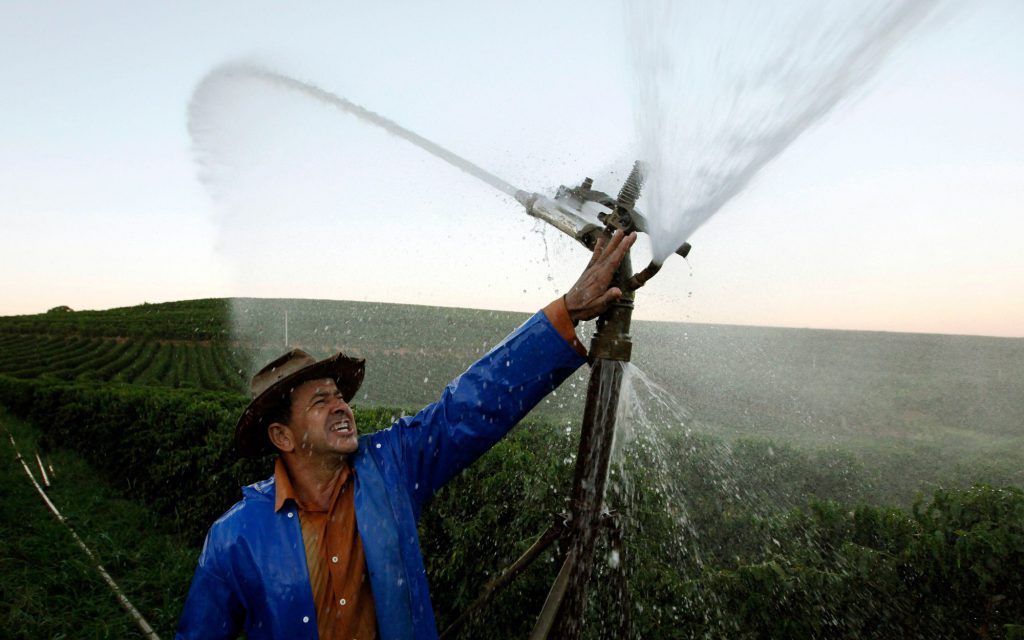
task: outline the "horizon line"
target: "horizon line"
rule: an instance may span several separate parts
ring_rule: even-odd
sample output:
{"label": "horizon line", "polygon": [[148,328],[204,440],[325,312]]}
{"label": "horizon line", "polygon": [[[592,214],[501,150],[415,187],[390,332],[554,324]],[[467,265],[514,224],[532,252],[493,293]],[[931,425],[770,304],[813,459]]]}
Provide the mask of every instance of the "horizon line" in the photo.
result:
{"label": "horizon line", "polygon": [[[707,327],[731,327],[761,329],[809,331],[826,331],[962,337],[992,338],[1013,340],[1024,339],[1024,333],[1017,335],[997,335],[982,333],[954,333],[922,330],[916,331],[889,329],[846,328],[803,325],[763,324],[753,324],[738,322],[705,322],[689,320],[661,320],[634,318],[633,322],[646,323],[677,324],[697,325]],[[85,312],[100,313],[143,306],[218,300],[230,301],[235,300],[327,302],[405,306],[468,311],[507,313],[529,315],[534,312],[511,309],[500,309],[435,305],[407,302],[295,297],[226,296],[167,300],[153,302],[145,301],[132,305],[115,306],[103,309],[71,309],[73,313]],[[45,316],[50,310],[33,313],[0,315],[0,321],[10,318]]]}

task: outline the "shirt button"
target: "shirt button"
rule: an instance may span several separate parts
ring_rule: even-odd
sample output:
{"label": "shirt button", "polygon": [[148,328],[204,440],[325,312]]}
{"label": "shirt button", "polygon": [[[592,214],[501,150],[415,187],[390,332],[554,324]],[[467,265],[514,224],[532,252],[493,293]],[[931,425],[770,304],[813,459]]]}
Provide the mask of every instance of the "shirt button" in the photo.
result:
{"label": "shirt button", "polygon": [[331,560],[332,560],[333,563],[337,563],[339,560],[338,556],[333,556]]}
{"label": "shirt button", "polygon": [[304,624],[309,622],[309,618],[308,616],[304,616],[302,620]]}
{"label": "shirt button", "polygon": [[288,514],[287,514],[289,518],[293,518],[294,517],[294,513],[292,512],[288,512]]}
{"label": "shirt button", "polygon": [[339,604],[343,606],[347,603],[346,599],[343,598],[339,600]]}

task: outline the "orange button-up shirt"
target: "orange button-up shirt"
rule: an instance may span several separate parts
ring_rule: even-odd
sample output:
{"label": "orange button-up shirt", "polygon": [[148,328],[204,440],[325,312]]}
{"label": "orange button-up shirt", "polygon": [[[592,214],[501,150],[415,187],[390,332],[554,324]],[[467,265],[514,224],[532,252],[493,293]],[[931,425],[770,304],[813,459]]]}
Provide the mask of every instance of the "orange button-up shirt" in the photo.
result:
{"label": "orange button-up shirt", "polygon": [[371,640],[377,637],[377,630],[373,598],[362,545],[356,524],[354,501],[354,473],[348,464],[343,467],[326,511],[318,510],[302,502],[295,493],[283,461],[278,457],[275,468],[276,497],[275,510],[279,511],[287,500],[293,500],[298,508],[302,535],[317,619],[319,638],[331,640]]}

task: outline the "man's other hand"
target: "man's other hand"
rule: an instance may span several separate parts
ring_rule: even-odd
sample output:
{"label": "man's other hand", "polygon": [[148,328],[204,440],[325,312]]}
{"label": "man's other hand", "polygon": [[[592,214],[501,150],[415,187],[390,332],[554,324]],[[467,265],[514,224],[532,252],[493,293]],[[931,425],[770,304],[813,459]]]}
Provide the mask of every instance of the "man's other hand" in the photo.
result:
{"label": "man's other hand", "polygon": [[636,240],[636,232],[625,236],[621,230],[617,230],[610,239],[603,236],[597,241],[591,260],[577,281],[564,296],[569,315],[573,322],[592,319],[604,312],[608,306],[623,295],[619,287],[610,287],[612,278],[626,253]]}

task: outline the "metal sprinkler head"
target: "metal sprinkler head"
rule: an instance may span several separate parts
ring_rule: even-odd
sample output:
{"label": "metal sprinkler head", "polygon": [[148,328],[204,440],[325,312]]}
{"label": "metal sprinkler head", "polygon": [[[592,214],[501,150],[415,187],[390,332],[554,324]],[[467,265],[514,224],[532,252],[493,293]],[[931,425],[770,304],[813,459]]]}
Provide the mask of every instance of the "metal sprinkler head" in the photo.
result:
{"label": "metal sprinkler head", "polygon": [[[647,165],[637,160],[616,197],[593,188],[593,179],[587,176],[579,186],[574,187],[560,186],[553,199],[540,194],[518,191],[515,198],[526,207],[528,214],[543,220],[592,249],[601,235],[621,230],[625,233],[638,232],[649,233],[649,222],[635,206],[646,178]],[[659,271],[662,265],[653,261],[647,267],[624,282],[625,290],[632,291],[642,286]],[[684,242],[675,253],[686,258],[692,246]]]}

